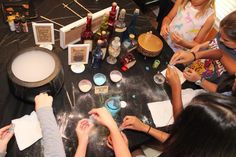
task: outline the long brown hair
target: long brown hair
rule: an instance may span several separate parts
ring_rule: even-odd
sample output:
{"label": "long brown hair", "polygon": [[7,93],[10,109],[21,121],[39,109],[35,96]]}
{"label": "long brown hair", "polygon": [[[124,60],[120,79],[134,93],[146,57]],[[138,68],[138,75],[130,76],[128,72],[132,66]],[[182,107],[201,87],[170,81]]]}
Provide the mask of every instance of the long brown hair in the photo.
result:
{"label": "long brown hair", "polygon": [[223,29],[223,30],[227,36],[228,37],[235,42],[236,42],[236,10],[232,12],[222,19],[220,23],[220,28]]}

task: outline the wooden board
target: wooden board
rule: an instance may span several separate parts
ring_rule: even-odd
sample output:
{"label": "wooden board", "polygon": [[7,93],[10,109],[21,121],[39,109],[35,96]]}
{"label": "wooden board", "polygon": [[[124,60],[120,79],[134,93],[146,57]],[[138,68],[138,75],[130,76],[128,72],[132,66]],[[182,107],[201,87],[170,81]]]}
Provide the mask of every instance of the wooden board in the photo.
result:
{"label": "wooden board", "polygon": [[[60,29],[60,47],[64,49],[68,47],[68,44],[73,44],[79,41],[80,40],[82,31],[85,29],[86,23],[86,17],[85,17],[81,19],[65,26]],[[102,21],[103,15],[108,12],[110,12],[111,8],[112,7],[107,7],[109,8],[106,8],[93,14],[92,18],[92,31],[95,32],[97,31]],[[117,6],[117,12],[116,19],[119,11],[119,6]]]}

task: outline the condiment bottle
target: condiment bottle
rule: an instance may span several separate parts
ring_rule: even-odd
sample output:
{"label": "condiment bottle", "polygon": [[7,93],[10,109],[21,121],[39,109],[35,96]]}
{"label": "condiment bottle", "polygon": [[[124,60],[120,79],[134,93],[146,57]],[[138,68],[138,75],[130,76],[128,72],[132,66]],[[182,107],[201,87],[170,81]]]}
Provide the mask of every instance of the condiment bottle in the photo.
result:
{"label": "condiment bottle", "polygon": [[113,32],[114,26],[114,25],[116,17],[117,9],[116,11],[117,4],[118,3],[114,2],[113,1],[111,10],[109,14],[108,24],[108,28],[107,33],[110,38]]}
{"label": "condiment bottle", "polygon": [[124,41],[122,44],[122,45],[127,52],[131,52],[133,50],[137,48],[137,42],[135,38],[135,35],[134,34],[130,34],[129,37],[129,39]]}
{"label": "condiment bottle", "polygon": [[14,22],[15,17],[12,15],[10,16],[8,16],[7,19],[9,26],[11,31],[15,31],[16,30]]}
{"label": "condiment bottle", "polygon": [[120,45],[121,47],[120,39],[119,37],[115,37],[113,41],[111,43],[108,48],[109,54],[109,56],[107,58],[107,62],[110,64],[115,64],[117,61],[116,57],[118,57],[120,53],[121,50]]}
{"label": "condiment bottle", "polygon": [[115,32],[124,32],[126,29],[125,17],[126,11],[125,9],[121,9],[118,19],[115,23]]}
{"label": "condiment bottle", "polygon": [[102,31],[102,33],[100,39],[101,41],[102,39],[103,44],[102,42],[101,49],[103,53],[103,58],[102,56],[103,61],[106,55],[108,44],[107,38],[107,34],[106,31]]}
{"label": "condiment bottle", "polygon": [[123,34],[122,38],[122,42],[128,39],[129,38],[129,34],[135,34],[133,35],[137,36],[136,26],[137,18],[139,14],[140,10],[139,9],[135,9],[135,10],[133,14],[132,18],[126,30]]}
{"label": "condiment bottle", "polygon": [[86,28],[85,29],[82,33],[81,35],[81,39],[82,43],[87,44],[89,44],[89,50],[92,51],[93,41],[93,33],[91,29],[92,21],[92,14],[90,13],[88,13],[87,16]]}
{"label": "condiment bottle", "polygon": [[14,20],[15,28],[16,32],[18,33],[22,32],[21,31],[20,19],[18,15],[18,14],[17,14]]}
{"label": "condiment bottle", "polygon": [[92,66],[91,64],[92,68],[100,68],[101,67],[102,59],[103,54],[101,48],[102,42],[103,44],[102,40],[98,40],[97,43],[97,45],[93,52],[92,61]]}
{"label": "condiment bottle", "polygon": [[21,19],[21,23],[22,31],[24,32],[28,32],[29,31],[28,28],[27,22],[25,16],[22,16]]}

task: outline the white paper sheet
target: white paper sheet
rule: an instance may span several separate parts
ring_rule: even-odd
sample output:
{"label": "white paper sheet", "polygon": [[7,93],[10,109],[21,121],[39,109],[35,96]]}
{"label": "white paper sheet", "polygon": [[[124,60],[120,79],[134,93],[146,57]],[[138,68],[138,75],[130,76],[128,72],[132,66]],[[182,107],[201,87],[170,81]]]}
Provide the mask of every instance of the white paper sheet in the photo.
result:
{"label": "white paper sheet", "polygon": [[14,124],[14,132],[18,146],[20,150],[23,150],[30,146],[40,139],[42,138],[42,134],[39,121],[38,120],[37,116],[35,111],[33,111],[30,115],[26,115],[20,118],[12,120],[12,124]]}
{"label": "white paper sheet", "polygon": [[[173,124],[174,120],[173,114],[172,105],[169,99],[165,101],[157,102],[152,102],[147,104],[151,113],[153,120],[156,126],[157,127],[161,127]],[[187,106],[192,99],[192,98],[201,93],[202,93],[206,91],[201,89],[197,90],[189,89],[184,89],[186,90],[182,90],[182,99],[184,108]]]}
{"label": "white paper sheet", "polygon": [[[181,84],[183,84],[186,80],[183,75],[182,71],[180,71],[177,67],[173,66],[173,68],[175,68],[179,77]],[[161,73],[164,74],[162,75],[166,77],[166,70],[168,69],[163,70]]]}

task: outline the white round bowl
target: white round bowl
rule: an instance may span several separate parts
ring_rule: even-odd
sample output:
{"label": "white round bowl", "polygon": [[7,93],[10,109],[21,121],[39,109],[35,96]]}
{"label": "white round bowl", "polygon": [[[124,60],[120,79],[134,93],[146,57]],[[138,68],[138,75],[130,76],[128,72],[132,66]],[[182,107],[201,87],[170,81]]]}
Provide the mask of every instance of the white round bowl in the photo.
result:
{"label": "white round bowl", "polygon": [[81,80],[78,84],[78,88],[79,86],[80,91],[85,92],[83,93],[90,91],[91,87],[92,89],[92,84],[89,80],[85,79]]}

